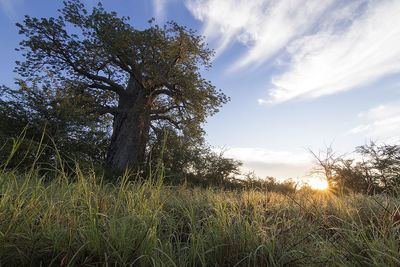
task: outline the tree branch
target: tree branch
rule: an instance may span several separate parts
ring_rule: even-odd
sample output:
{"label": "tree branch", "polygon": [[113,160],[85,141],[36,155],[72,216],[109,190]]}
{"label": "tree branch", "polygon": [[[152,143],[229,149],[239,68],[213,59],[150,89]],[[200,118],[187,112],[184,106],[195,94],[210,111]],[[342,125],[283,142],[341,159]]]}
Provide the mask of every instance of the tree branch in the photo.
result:
{"label": "tree branch", "polygon": [[152,93],[153,97],[163,94],[167,95],[173,98],[174,97],[180,96],[183,94],[177,89],[177,85],[179,84],[172,84],[164,82],[163,84],[160,84],[154,88],[158,88],[160,89],[155,89]]}
{"label": "tree branch", "polygon": [[125,88],[119,84],[103,76],[93,74],[78,67],[70,58],[67,54],[61,51],[60,51],[62,54],[66,63],[68,63],[77,73],[86,77],[92,80],[103,82],[109,85],[109,87],[103,88],[98,88],[100,89],[113,91],[114,92],[121,96],[125,95]]}
{"label": "tree branch", "polygon": [[87,84],[85,85],[89,88],[97,89],[108,90],[114,92],[115,92],[114,88],[113,87],[102,84],[100,83],[94,82],[91,84]]}
{"label": "tree branch", "polygon": [[119,113],[119,109],[115,107],[105,106],[99,106],[99,107],[95,109],[97,113],[98,112],[101,116],[102,115],[109,113],[115,116],[116,115]]}
{"label": "tree branch", "polygon": [[156,109],[151,111],[150,113],[153,114],[164,114],[174,109],[179,109],[179,106],[177,105],[176,105],[163,109]]}
{"label": "tree branch", "polygon": [[174,120],[170,117],[165,115],[152,115],[151,118],[151,120],[165,120],[169,122],[174,125],[177,129],[181,129],[180,124],[180,123]]}

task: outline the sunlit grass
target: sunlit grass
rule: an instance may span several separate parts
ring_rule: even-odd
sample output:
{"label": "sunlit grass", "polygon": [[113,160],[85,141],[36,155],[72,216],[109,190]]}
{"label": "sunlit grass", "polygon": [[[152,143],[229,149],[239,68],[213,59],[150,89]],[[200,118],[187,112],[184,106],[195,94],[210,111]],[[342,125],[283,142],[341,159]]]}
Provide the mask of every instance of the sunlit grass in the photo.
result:
{"label": "sunlit grass", "polygon": [[75,175],[67,180],[63,172],[51,182],[45,182],[36,170],[31,174],[2,171],[1,176],[3,183],[0,202],[0,261],[2,265],[60,265],[89,266],[113,264],[121,265],[190,266],[212,266],[216,265],[235,266],[290,266],[297,265],[398,266],[400,262],[399,237],[399,226],[394,224],[390,212],[399,207],[399,199],[382,196],[369,197],[360,195],[336,197],[332,194],[302,190],[288,195],[250,190],[240,191],[227,191],[215,189],[188,188],[184,185],[176,187],[163,185],[161,168],[145,181],[133,181],[127,173],[117,185],[105,184],[102,178],[90,171],[83,172],[77,167]]}

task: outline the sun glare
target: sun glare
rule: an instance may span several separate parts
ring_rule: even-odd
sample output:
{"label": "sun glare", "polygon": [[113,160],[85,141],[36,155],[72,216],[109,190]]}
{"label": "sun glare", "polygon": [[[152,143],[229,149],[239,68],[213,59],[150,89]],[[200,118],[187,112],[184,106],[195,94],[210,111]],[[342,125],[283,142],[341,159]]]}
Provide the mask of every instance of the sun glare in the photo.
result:
{"label": "sun glare", "polygon": [[311,179],[310,179],[308,183],[314,189],[320,190],[324,190],[328,189],[328,184],[326,180],[325,179],[313,178]]}

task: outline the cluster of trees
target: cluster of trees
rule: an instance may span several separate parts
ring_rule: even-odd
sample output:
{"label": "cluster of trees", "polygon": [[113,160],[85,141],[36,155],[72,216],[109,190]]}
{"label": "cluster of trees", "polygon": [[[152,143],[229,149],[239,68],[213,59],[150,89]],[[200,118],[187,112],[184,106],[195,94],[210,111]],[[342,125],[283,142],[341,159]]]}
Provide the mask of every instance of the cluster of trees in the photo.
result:
{"label": "cluster of trees", "polygon": [[120,173],[127,168],[141,169],[143,173],[152,164],[158,164],[162,159],[167,176],[173,181],[188,179],[219,184],[238,171],[241,163],[212,151],[204,142],[202,125],[208,117],[216,113],[229,99],[226,95],[201,76],[201,69],[209,69],[214,52],[207,47],[202,36],[197,35],[194,31],[171,21],[163,26],[153,25],[152,19],[146,30],[137,30],[130,24],[128,17],[118,17],[115,12],[107,12],[100,3],[89,13],[80,0],[64,1],[64,7],[57,18],[32,18],[26,15],[23,23],[17,24],[20,34],[26,36],[17,50],[22,51],[26,60],[17,63],[16,71],[20,77],[17,81],[17,89],[2,86],[0,92],[0,142],[4,145],[0,153],[0,161],[5,162],[17,139],[23,132],[19,150],[13,155],[15,164],[21,164],[22,158],[27,165],[35,160],[40,149],[40,163],[53,165],[60,156],[65,164],[73,163],[102,165],[112,173]]}
{"label": "cluster of trees", "polygon": [[275,178],[270,176],[263,178],[258,177],[252,171],[245,176],[245,179],[240,181],[240,186],[244,188],[250,188],[254,190],[266,191],[271,192],[276,192],[287,195],[296,192],[299,188],[299,184],[292,179],[287,179],[283,181],[279,181]]}
{"label": "cluster of trees", "polygon": [[351,192],[371,194],[376,193],[397,191],[400,187],[400,145],[383,144],[379,145],[373,142],[369,144],[357,147],[355,151],[358,159],[350,159],[345,156],[339,156],[334,153],[331,147],[327,147],[324,151],[320,151],[318,154],[311,152],[316,160],[317,164],[312,173],[321,174],[325,176],[331,189],[335,191],[344,193]]}

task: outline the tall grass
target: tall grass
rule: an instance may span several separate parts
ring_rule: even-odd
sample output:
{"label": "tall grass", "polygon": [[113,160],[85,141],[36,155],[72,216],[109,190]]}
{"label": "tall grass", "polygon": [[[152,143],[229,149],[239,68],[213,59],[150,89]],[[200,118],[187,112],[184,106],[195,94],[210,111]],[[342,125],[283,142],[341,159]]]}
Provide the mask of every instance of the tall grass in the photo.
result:
{"label": "tall grass", "polygon": [[162,184],[162,174],[146,181],[132,181],[127,173],[117,186],[102,183],[102,179],[90,172],[84,173],[77,168],[75,182],[71,182],[62,174],[51,182],[44,182],[41,176],[3,172],[1,178],[4,182],[1,190],[0,211],[0,260],[2,265],[101,265],[114,264],[123,265],[134,264],[164,266],[203,266],[215,265],[240,266],[327,265],[387,265],[400,266],[399,227],[392,219],[390,212],[399,207],[399,200],[382,196],[370,197],[359,195],[336,197],[327,193],[316,193],[309,195],[299,192],[290,196],[249,190],[243,192],[181,187],[169,187]]}
{"label": "tall grass", "polygon": [[40,168],[34,167],[21,173],[17,170],[1,169],[0,208],[0,265],[9,266],[59,266],[101,266],[118,265],[169,266],[297,266],[301,265],[324,266],[400,266],[400,227],[393,215],[400,205],[398,198],[381,195],[373,196],[353,195],[337,197],[327,192],[299,191],[285,195],[271,192],[262,192],[249,189],[241,191],[228,191],[212,188],[189,188],[184,185],[173,187],[163,184],[163,171],[161,166],[152,171],[149,178],[141,179],[128,172],[123,175],[117,184],[110,184],[90,170],[83,170],[77,165],[74,173],[68,175],[60,168],[52,180],[48,181]]}

